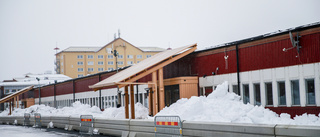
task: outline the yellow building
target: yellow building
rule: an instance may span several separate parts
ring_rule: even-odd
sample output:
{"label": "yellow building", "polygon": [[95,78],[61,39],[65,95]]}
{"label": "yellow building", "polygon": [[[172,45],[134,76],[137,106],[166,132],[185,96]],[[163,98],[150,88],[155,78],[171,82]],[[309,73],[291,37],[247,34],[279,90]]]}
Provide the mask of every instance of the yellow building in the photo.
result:
{"label": "yellow building", "polygon": [[[141,61],[149,57],[150,57],[159,52],[164,51],[164,49],[156,47],[136,47],[121,38],[118,38],[102,47],[70,47],[56,54],[56,70],[57,74],[63,74],[68,76],[72,78],[76,78],[109,70],[116,70],[116,59],[118,63],[118,68],[119,68],[139,63]],[[118,52],[117,59],[114,55],[114,49]]]}

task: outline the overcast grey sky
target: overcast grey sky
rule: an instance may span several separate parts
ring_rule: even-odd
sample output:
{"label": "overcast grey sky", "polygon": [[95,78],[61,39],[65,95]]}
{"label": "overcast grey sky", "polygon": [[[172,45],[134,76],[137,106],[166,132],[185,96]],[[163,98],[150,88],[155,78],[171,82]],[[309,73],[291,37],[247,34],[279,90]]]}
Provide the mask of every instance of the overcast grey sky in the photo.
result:
{"label": "overcast grey sky", "polygon": [[204,49],[204,48],[276,31],[308,24],[320,21],[320,0],[236,0],[232,1],[226,0],[217,1],[213,0],[163,0],[159,1],[141,0],[127,0],[123,1],[99,0],[12,0],[0,0],[0,81],[17,77],[21,77],[27,73],[42,73],[48,70],[54,71],[54,49],[57,44],[61,51],[71,46],[103,46],[113,40],[114,34],[120,29],[122,38],[136,46],[155,46],[166,48],[170,46],[174,48],[194,43],[198,43],[198,49]]}

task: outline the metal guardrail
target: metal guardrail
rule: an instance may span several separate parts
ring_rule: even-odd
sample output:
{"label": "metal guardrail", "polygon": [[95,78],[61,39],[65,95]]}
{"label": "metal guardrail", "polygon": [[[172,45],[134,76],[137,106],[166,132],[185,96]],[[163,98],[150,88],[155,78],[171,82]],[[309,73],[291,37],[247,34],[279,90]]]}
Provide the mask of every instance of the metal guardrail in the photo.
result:
{"label": "metal guardrail", "polygon": [[79,132],[81,135],[84,134],[89,134],[90,136],[93,135],[93,116],[91,115],[81,115],[80,118],[80,123]]}
{"label": "metal guardrail", "polygon": [[182,135],[182,124],[181,120],[179,116],[157,116],[154,118],[155,132],[155,137],[181,137]]}
{"label": "metal guardrail", "polygon": [[23,126],[30,126],[30,120],[31,114],[29,113],[24,113],[24,119]]}
{"label": "metal guardrail", "polygon": [[41,114],[40,113],[36,113],[34,114],[35,122],[34,127],[42,129],[41,128],[42,125],[41,120]]}

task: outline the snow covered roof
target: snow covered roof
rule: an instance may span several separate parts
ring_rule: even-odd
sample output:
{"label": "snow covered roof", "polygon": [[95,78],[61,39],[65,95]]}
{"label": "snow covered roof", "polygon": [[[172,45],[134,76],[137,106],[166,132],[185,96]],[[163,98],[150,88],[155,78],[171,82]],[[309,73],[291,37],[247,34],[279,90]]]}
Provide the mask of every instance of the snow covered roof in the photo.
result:
{"label": "snow covered roof", "polygon": [[[53,83],[55,83],[55,81],[60,82],[71,79],[71,78],[62,74],[28,74],[23,78],[15,78],[16,82],[4,82],[0,83],[0,86],[23,86],[36,85],[40,84],[41,85],[45,85]],[[36,78],[38,78],[40,79],[39,83]]]}
{"label": "snow covered roof", "polygon": [[101,49],[101,47],[70,47],[66,49],[61,52],[95,52]]}
{"label": "snow covered roof", "polygon": [[196,51],[199,52],[214,49],[218,48],[225,47],[233,45],[245,43],[253,41],[262,39],[279,35],[286,34],[287,34],[291,31],[298,31],[306,29],[315,27],[319,27],[320,26],[320,22],[317,22],[313,23],[296,27],[291,28],[283,30],[278,30],[274,32],[268,33],[261,35],[249,38],[236,41],[231,42],[218,45],[208,47],[205,49]]}
{"label": "snow covered roof", "polygon": [[140,49],[145,52],[158,52],[165,51],[165,49],[157,47],[137,47]]}

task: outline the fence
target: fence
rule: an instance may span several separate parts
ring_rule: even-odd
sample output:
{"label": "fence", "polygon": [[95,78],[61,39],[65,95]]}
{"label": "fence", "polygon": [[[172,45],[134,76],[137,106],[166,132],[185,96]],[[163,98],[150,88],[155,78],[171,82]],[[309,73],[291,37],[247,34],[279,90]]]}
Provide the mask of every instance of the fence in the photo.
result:
{"label": "fence", "polygon": [[81,135],[84,134],[94,135],[93,134],[93,116],[91,115],[81,115],[80,118],[80,125],[79,129],[80,127],[79,131]]}
{"label": "fence", "polygon": [[24,120],[23,125],[26,126],[30,126],[30,113],[24,113]]}
{"label": "fence", "polygon": [[34,114],[35,122],[34,127],[41,128],[42,125],[41,120],[41,114],[40,113],[36,113]]}
{"label": "fence", "polygon": [[182,136],[182,124],[181,120],[179,116],[157,116],[154,118],[155,132],[155,136],[158,137],[178,137]]}
{"label": "fence", "polygon": [[[183,136],[193,136],[197,137],[210,136],[208,137],[215,136],[224,137],[228,136],[257,137],[264,137],[287,136],[300,137],[311,136],[318,137],[320,134],[320,126],[312,126],[290,125],[280,125],[270,124],[266,125],[260,124],[253,124],[231,123],[200,122],[198,121],[182,121],[183,132],[182,133]],[[154,120],[122,119],[113,119],[93,118],[93,127],[99,129],[99,133],[106,135],[117,136],[123,136],[150,137],[154,137],[155,133]],[[63,129],[66,126],[61,126],[68,124],[73,126],[73,130],[79,130],[79,117],[61,117],[54,116],[50,117],[46,117],[47,121],[52,121],[55,127]],[[16,119],[19,125],[23,125],[24,117],[22,116],[0,116],[0,124],[7,124],[5,123],[13,124]],[[29,119],[33,122],[33,116]]]}

